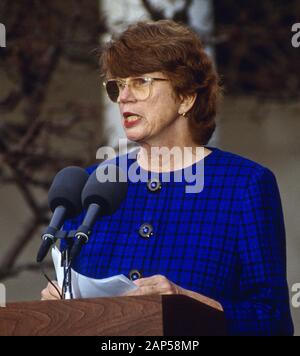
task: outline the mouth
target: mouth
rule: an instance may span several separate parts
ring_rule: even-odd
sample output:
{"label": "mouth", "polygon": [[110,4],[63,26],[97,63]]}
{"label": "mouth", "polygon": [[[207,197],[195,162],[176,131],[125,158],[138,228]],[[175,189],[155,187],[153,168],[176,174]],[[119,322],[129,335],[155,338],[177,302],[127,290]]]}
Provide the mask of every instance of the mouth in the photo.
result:
{"label": "mouth", "polygon": [[124,121],[124,125],[126,128],[130,128],[137,125],[141,120],[143,118],[139,115],[134,113],[129,112],[125,112],[123,115]]}

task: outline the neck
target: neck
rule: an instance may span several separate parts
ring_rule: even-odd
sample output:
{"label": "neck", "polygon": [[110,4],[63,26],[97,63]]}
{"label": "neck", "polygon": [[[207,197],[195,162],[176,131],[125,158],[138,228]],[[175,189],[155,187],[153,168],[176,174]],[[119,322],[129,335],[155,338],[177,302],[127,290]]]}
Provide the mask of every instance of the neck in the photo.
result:
{"label": "neck", "polygon": [[182,169],[188,167],[204,158],[211,153],[211,151],[202,146],[198,146],[191,142],[185,146],[168,146],[164,145],[158,146],[153,146],[145,144],[141,144],[141,147],[137,159],[139,165],[145,170],[155,172],[168,172]]}
{"label": "neck", "polygon": [[159,133],[159,135],[152,136],[144,140],[139,142],[141,148],[139,152],[137,160],[139,165],[145,170],[155,172],[168,172],[183,169],[199,161],[209,154],[211,152],[192,141],[187,120],[179,117],[178,119]]}

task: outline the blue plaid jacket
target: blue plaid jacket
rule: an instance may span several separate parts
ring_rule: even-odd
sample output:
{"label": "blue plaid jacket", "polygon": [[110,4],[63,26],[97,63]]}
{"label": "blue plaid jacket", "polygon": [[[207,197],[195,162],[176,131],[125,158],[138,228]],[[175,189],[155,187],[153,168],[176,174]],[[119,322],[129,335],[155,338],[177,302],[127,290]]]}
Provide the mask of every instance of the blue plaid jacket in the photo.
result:
{"label": "blue plaid jacket", "polygon": [[[285,230],[281,202],[276,179],[270,170],[252,161],[217,148],[207,147],[213,152],[204,159],[204,190],[200,193],[189,194],[185,192],[186,182],[174,182],[173,172],[169,183],[162,183],[160,191],[152,192],[146,182],[129,183],[127,198],[113,215],[100,218],[96,223],[90,239],[74,262],[74,269],[80,273],[93,278],[104,278],[120,274],[129,275],[130,271],[136,269],[145,277],[161,274],[179,286],[200,293],[221,303],[228,321],[231,335],[293,335],[293,326],[289,305],[289,296],[286,275],[286,253]],[[83,220],[83,214],[76,218],[65,223],[64,230],[76,230]],[[151,237],[145,237],[139,230],[147,225],[152,231]],[[128,168],[135,161],[127,156]],[[93,172],[98,166],[94,166],[88,169],[89,173]],[[157,174],[157,178],[163,180],[161,174]],[[196,168],[197,163],[191,167]]]}

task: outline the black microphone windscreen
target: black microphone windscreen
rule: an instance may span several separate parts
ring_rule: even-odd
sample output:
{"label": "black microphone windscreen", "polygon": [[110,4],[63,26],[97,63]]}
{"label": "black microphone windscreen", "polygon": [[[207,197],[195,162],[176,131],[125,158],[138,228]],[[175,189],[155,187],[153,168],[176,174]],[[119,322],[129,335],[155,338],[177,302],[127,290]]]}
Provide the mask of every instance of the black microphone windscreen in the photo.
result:
{"label": "black microphone windscreen", "polygon": [[49,191],[48,196],[48,200],[50,208],[53,212],[59,206],[64,206],[66,209],[66,219],[72,218],[80,214],[82,210],[81,197],[81,193],[87,181],[89,176],[87,172],[83,169],[78,167],[68,167],[61,170],[55,177]]}
{"label": "black microphone windscreen", "polygon": [[123,171],[117,166],[110,164],[104,164],[99,166],[95,172],[90,177],[87,182],[87,183],[82,192],[82,204],[86,210],[91,204],[96,204],[100,205],[102,209],[101,212],[102,215],[111,215],[118,209],[122,202],[126,197],[128,188],[127,177]]}

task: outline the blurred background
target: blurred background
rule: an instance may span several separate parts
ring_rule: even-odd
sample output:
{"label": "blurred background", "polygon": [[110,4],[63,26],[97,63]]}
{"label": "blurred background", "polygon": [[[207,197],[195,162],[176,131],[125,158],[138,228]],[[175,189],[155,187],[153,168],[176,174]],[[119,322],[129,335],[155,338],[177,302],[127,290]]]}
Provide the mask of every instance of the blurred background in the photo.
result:
{"label": "blurred background", "polygon": [[[299,69],[300,49],[292,46],[292,25],[300,22],[300,1],[252,0],[240,2],[232,0],[169,0],[162,1],[148,0],[22,0],[0,0],[0,22],[6,26],[6,47],[0,47],[0,282],[6,285],[8,301],[37,300],[46,283],[35,263],[35,256],[40,243],[39,237],[50,216],[47,204],[47,192],[50,184],[57,171],[68,165],[78,165],[84,167],[96,162],[96,152],[99,147],[106,145],[116,146],[119,139],[125,137],[116,108],[109,104],[104,94],[98,67],[99,45],[110,38],[112,32],[122,30],[128,23],[138,20],[171,18],[188,24],[200,34],[221,75],[225,90],[225,98],[218,120],[218,128],[210,145],[242,155],[271,169],[276,175],[281,194],[285,217],[288,253],[288,276],[290,291],[295,283],[300,283],[300,228],[298,224],[300,199],[300,73]],[[300,335],[300,309],[291,307],[297,335]],[[45,264],[50,275],[54,277],[50,259]]]}

